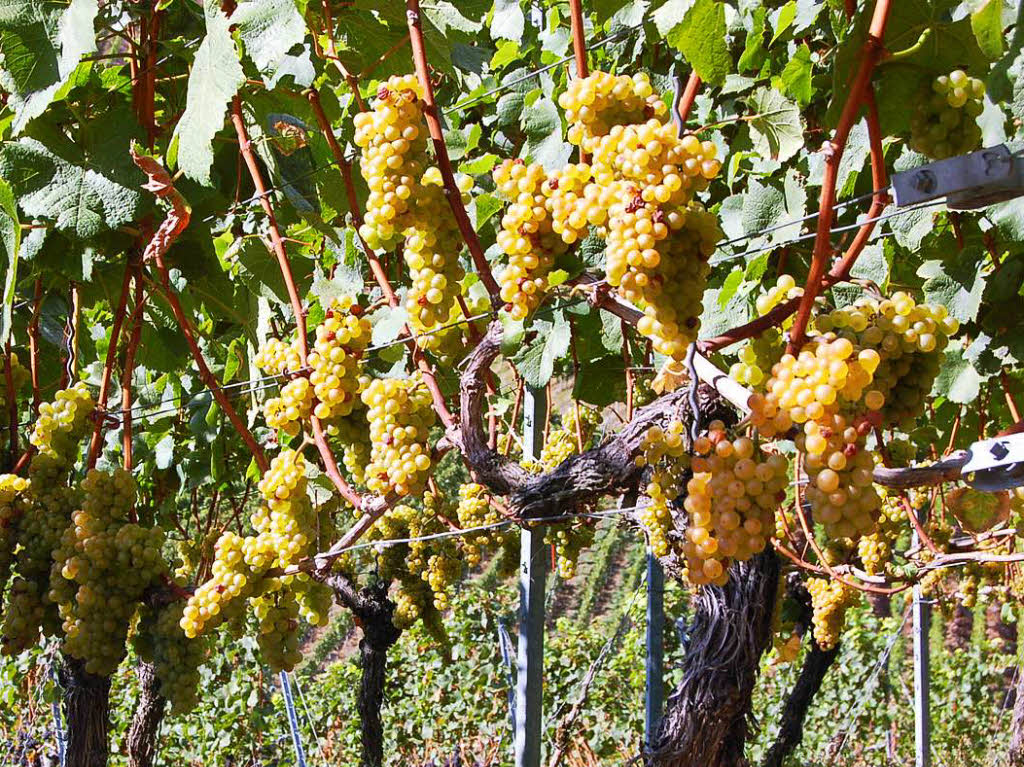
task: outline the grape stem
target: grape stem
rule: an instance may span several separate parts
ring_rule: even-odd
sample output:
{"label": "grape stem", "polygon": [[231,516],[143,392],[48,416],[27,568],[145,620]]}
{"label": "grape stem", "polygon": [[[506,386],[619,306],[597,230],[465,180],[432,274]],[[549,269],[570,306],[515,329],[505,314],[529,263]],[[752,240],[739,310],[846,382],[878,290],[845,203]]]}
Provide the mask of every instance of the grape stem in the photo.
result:
{"label": "grape stem", "polygon": [[267,471],[269,465],[262,450],[245,423],[234,408],[206,363],[197,342],[195,332],[170,283],[169,273],[163,256],[189,224],[191,212],[185,200],[175,187],[168,173],[158,161],[151,157],[140,154],[132,147],[132,160],[147,176],[148,180],[144,187],[158,198],[167,198],[172,207],[146,247],[142,257],[142,263],[155,262],[159,276],[161,291],[170,306],[195,361],[201,379],[213,395],[248,448],[262,471]]}
{"label": "grape stem", "polygon": [[587,53],[581,0],[569,0],[571,30],[576,70],[576,76],[581,79],[588,77]]}
{"label": "grape stem", "polygon": [[143,312],[147,297],[143,286],[141,268],[137,264],[134,279],[134,297],[135,307],[131,318],[132,330],[125,351],[121,377],[123,460],[124,470],[131,472],[133,464],[132,425],[132,380],[135,362],[135,357],[141,335]]}
{"label": "grape stem", "polygon": [[883,38],[890,11],[890,0],[877,0],[868,33],[863,45],[860,63],[833,137],[823,145],[826,169],[821,192],[816,236],[811,265],[803,296],[800,300],[790,337],[787,352],[793,353],[801,347],[815,300],[823,287],[827,259],[832,250],[830,237],[836,199],[836,188],[840,162],[847,139],[867,94],[873,70],[883,52]]}
{"label": "grape stem", "polygon": [[130,257],[124,271],[119,301],[114,314],[110,338],[103,367],[99,391],[94,412],[95,422],[91,438],[86,465],[88,470],[95,468],[102,442],[103,428],[106,422],[105,413],[114,364],[116,360],[122,326],[124,322],[128,299],[135,271],[135,261]]}
{"label": "grape stem", "polygon": [[34,296],[33,313],[28,328],[30,365],[32,392],[32,411],[37,416],[42,400],[41,389],[39,377],[39,349],[40,333],[39,326],[42,302],[42,278],[36,278],[34,286]]}
{"label": "grape stem", "polygon": [[12,354],[9,336],[6,342],[4,369],[5,381],[8,404],[9,454],[9,464],[13,464],[18,453],[18,406],[12,368]]}
{"label": "grape stem", "polygon": [[933,29],[930,25],[922,31],[917,41],[909,47],[895,53],[885,52],[877,65],[879,67],[902,62],[920,52],[929,41],[933,34]]}
{"label": "grape stem", "polygon": [[423,91],[423,112],[434,147],[437,164],[442,177],[446,196],[463,239],[468,248],[478,275],[491,298],[492,306],[501,307],[500,289],[493,275],[479,240],[462,202],[461,195],[455,180],[440,122],[428,66],[421,20],[419,0],[406,0],[406,5],[411,45],[416,72]]}

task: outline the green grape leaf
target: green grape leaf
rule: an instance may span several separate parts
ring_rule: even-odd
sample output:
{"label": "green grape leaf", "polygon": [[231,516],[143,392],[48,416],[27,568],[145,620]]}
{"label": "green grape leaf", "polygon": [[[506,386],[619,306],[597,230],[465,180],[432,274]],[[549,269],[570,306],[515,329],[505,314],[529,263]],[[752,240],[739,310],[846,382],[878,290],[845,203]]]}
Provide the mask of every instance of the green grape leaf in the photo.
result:
{"label": "green grape leaf", "polygon": [[696,0],[667,0],[651,14],[651,18],[660,37],[665,37],[676,27],[682,23],[690,9],[694,6]]}
{"label": "green grape leaf", "polygon": [[5,0],[0,8],[0,88],[9,93],[8,105],[15,113],[12,129],[15,136],[21,133],[30,121],[41,114],[72,76],[83,56],[96,50],[94,24],[98,11],[98,0],[72,0],[69,4],[28,0]]}
{"label": "green grape leaf", "polygon": [[521,41],[525,28],[525,16],[520,6],[519,0],[495,0],[490,29],[492,40],[509,40],[517,43]]}
{"label": "green grape leaf", "polygon": [[681,22],[671,29],[666,36],[666,42],[681,53],[703,81],[712,85],[723,85],[726,77],[732,70],[732,61],[728,46],[724,4],[715,0],[696,0]]}
{"label": "green grape leaf", "polygon": [[[291,50],[304,42],[306,30],[306,25],[293,0],[243,0],[232,14],[230,22],[232,26],[237,25],[238,33],[247,54],[260,72],[268,88],[273,88],[286,72],[285,64]],[[304,56],[304,66],[297,66],[297,62],[287,62],[290,68],[287,72],[293,74],[297,85],[311,86],[315,73],[307,50]]]}
{"label": "green grape leaf", "polygon": [[766,27],[766,10],[762,7],[757,7],[754,12],[752,19],[752,26],[747,35],[743,51],[737,65],[737,72],[757,71],[761,69],[767,55],[765,47],[764,38]]}
{"label": "green grape leaf", "polygon": [[5,347],[12,331],[12,314],[19,263],[21,239],[21,231],[14,194],[9,185],[0,177],[0,266],[6,265],[3,299],[2,314],[0,318],[0,348]]}
{"label": "green grape leaf", "polygon": [[109,147],[103,145],[63,144],[55,151],[34,138],[25,137],[0,146],[0,176],[8,181],[17,194],[20,207],[28,217],[55,221],[56,228],[81,239],[89,239],[103,232],[134,222],[142,200],[138,187],[142,176],[136,172],[129,174],[124,171],[126,154],[118,162],[106,154]]}
{"label": "green grape leaf", "polygon": [[779,90],[795,99],[801,104],[807,105],[811,101],[814,91],[812,83],[812,66],[810,50],[806,44],[801,44],[790,58],[780,75],[772,82]]}
{"label": "green grape leaf", "polygon": [[575,378],[572,393],[573,398],[602,408],[625,400],[625,365],[621,355],[610,354],[593,360],[581,361],[578,374]]}
{"label": "green grape leaf", "polygon": [[158,469],[163,470],[167,469],[173,464],[175,439],[174,434],[168,433],[159,440],[153,448],[155,464]]}
{"label": "green grape leaf", "polygon": [[976,273],[968,275],[961,273],[957,274],[941,273],[927,280],[922,287],[928,302],[941,304],[947,307],[949,314],[962,322],[969,322],[976,319],[980,308],[985,285],[984,277]]}
{"label": "green grape leaf", "polygon": [[378,309],[368,316],[372,324],[371,342],[375,346],[379,346],[392,343],[400,336],[409,319],[408,313],[400,303],[397,307],[384,306]]}
{"label": "green grape leaf", "polygon": [[754,113],[749,123],[752,144],[755,151],[782,162],[794,156],[804,145],[802,124],[798,104],[789,100],[774,88],[762,87],[753,91],[747,99],[747,104]]}
{"label": "green grape leaf", "polygon": [[1004,42],[1002,18],[1003,0],[985,0],[982,5],[971,13],[971,26],[980,49],[991,60],[997,59],[1002,55]]}
{"label": "green grape leaf", "polygon": [[174,138],[177,143],[176,155],[177,163],[186,176],[205,186],[211,186],[210,172],[214,157],[213,139],[223,126],[225,113],[229,103],[246,80],[230,30],[230,22],[220,9],[218,0],[206,0],[205,12],[207,33],[199,47],[188,81],[185,110],[175,130]]}
{"label": "green grape leaf", "polygon": [[552,99],[545,97],[539,99],[523,112],[521,118],[521,126],[528,139],[523,149],[523,157],[529,161],[541,163],[545,168],[552,169],[565,166],[572,152],[572,147],[563,138],[561,118],[560,112]]}
{"label": "green grape leaf", "polygon": [[570,325],[562,311],[555,311],[550,321],[538,318],[533,321],[533,328],[536,332],[536,337],[516,357],[516,364],[526,384],[535,387],[544,387],[554,374],[554,362],[566,354],[570,345],[571,331]]}
{"label": "green grape leaf", "polygon": [[981,377],[970,361],[966,358],[961,342],[953,341],[945,351],[945,356],[931,393],[932,397],[943,397],[955,403],[962,404],[969,404],[975,401],[980,391]]}
{"label": "green grape leaf", "polygon": [[774,45],[775,42],[790,29],[796,17],[797,11],[796,0],[789,0],[786,4],[779,9],[774,21],[774,34],[768,46]]}

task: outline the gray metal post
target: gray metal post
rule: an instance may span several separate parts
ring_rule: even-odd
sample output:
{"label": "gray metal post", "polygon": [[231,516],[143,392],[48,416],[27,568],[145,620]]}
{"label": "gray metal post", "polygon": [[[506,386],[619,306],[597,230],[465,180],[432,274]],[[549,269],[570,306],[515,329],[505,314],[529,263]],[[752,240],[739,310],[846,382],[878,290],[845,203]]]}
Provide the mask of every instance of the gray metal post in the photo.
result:
{"label": "gray metal post", "polygon": [[647,557],[647,610],[646,633],[646,674],[645,697],[645,742],[648,748],[652,747],[656,737],[663,710],[663,649],[665,617],[664,612],[664,572],[657,557],[648,550]]}
{"label": "gray metal post", "polygon": [[[920,585],[914,585],[913,590],[912,617],[913,623],[914,679],[915,737],[915,767],[930,767],[930,706],[929,693],[930,659],[930,646],[929,642],[931,609],[930,601],[924,599]],[[914,547],[921,545],[916,531],[913,536]],[[919,517],[922,524],[926,521],[927,514],[922,512]]]}
{"label": "gray metal post", "polygon": [[[522,529],[521,546],[519,630],[517,661],[515,759],[515,767],[541,767],[541,746],[545,583],[547,570],[547,554],[542,526]],[[523,457],[538,458],[541,450],[547,409],[546,389],[526,388],[523,405]]]}

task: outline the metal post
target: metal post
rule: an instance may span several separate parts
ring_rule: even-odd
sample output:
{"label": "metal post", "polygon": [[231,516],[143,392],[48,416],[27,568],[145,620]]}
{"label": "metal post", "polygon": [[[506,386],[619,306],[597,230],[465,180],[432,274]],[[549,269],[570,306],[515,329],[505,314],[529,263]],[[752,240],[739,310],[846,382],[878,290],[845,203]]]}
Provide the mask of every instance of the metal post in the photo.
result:
{"label": "metal post", "polygon": [[[519,632],[518,640],[516,706],[515,767],[541,767],[541,725],[543,673],[544,605],[547,558],[543,527],[523,528],[521,538]],[[524,394],[523,413],[523,458],[538,458],[541,450],[547,409],[546,389],[527,387]]]}
{"label": "metal post", "polygon": [[[914,677],[915,736],[915,767],[930,767],[930,712],[929,689],[930,663],[930,626],[931,608],[930,601],[923,598],[921,586],[916,584],[913,588],[912,614],[913,622]],[[913,536],[914,547],[921,545],[916,531]],[[922,510],[920,520],[923,525],[927,516]]]}
{"label": "metal post", "polygon": [[663,709],[663,669],[664,613],[664,572],[657,557],[648,550],[647,557],[647,596],[646,651],[645,716],[645,744],[651,748],[657,735]]}
{"label": "metal post", "polygon": [[292,739],[296,754],[296,761],[297,767],[306,767],[305,755],[301,739],[295,707],[289,680],[288,673],[282,670],[279,674],[285,701],[288,721]]}

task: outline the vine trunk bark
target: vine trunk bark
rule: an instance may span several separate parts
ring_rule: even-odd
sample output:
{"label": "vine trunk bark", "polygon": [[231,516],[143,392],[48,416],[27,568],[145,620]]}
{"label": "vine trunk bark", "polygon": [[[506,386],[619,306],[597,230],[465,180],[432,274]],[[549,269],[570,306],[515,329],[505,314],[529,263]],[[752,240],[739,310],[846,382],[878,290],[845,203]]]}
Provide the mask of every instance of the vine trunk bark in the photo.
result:
{"label": "vine trunk bark", "polygon": [[105,767],[108,759],[109,702],[110,678],[86,673],[83,662],[64,655],[58,671],[59,680],[63,688],[63,701],[68,731],[65,767]]}
{"label": "vine trunk bark", "polygon": [[158,691],[159,685],[154,666],[147,662],[141,662],[137,670],[140,688],[138,703],[126,739],[126,749],[130,767],[152,767],[157,751],[157,738],[159,727],[165,712],[167,701]]}
{"label": "vine trunk bark", "polygon": [[1016,688],[1016,698],[1013,709],[1011,728],[1011,740],[1008,757],[1008,764],[1012,767],[1024,767],[1024,666],[1018,669]]}
{"label": "vine trunk bark", "polygon": [[778,587],[779,561],[773,549],[769,548],[747,562],[734,564],[733,574],[726,586],[702,588],[695,600],[695,613],[690,633],[692,639],[686,655],[683,678],[670,697],[649,762],[654,767],[740,767],[745,764],[744,746],[752,730],[751,701],[760,658],[770,642],[772,617]]}

